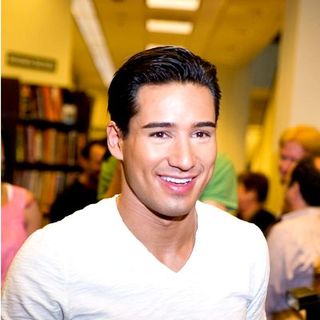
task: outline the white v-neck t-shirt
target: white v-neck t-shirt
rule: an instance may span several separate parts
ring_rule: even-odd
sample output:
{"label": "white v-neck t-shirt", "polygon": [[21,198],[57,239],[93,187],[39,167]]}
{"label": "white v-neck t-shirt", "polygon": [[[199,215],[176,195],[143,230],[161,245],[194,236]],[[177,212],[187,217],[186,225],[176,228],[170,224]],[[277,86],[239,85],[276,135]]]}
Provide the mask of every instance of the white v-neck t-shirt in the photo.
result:
{"label": "white v-neck t-shirt", "polygon": [[265,239],[261,232],[255,225],[242,221],[227,213],[212,206],[197,201],[198,226],[195,245],[192,254],[182,269],[178,272],[173,271],[157,260],[137,238],[131,233],[122,220],[117,208],[115,197],[89,206],[60,221],[35,232],[27,241],[14,260],[3,292],[2,303],[2,319],[65,319],[174,320],[200,320],[213,319],[234,320],[249,319],[254,320],[265,319],[264,304],[269,273],[268,251]]}

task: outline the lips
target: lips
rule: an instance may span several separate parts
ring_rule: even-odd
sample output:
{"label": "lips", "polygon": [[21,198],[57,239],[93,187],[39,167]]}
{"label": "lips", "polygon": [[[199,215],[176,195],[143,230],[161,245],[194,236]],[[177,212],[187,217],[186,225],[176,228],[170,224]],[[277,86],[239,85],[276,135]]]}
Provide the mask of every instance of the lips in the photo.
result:
{"label": "lips", "polygon": [[195,177],[180,177],[164,176],[160,176],[160,179],[164,188],[171,193],[173,192],[173,194],[182,196],[183,195],[188,195],[193,189],[196,181]]}

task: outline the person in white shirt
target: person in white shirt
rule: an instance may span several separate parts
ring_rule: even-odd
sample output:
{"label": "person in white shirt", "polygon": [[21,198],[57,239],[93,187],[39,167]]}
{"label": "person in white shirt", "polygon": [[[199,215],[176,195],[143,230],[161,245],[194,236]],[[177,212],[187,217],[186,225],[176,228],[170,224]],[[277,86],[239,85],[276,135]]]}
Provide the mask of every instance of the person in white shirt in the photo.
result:
{"label": "person in white shirt", "polygon": [[256,226],[240,220],[224,211],[198,201],[199,196],[211,177],[216,155],[216,129],[219,112],[220,90],[218,85],[215,66],[183,48],[167,46],[146,50],[131,57],[116,73],[109,87],[108,104],[111,120],[107,128],[109,149],[112,155],[121,162],[122,174],[121,194],[89,206],[54,224],[50,224],[29,239],[14,261],[4,288],[2,304],[3,319],[80,319],[199,320],[214,319],[235,320],[248,319],[252,320],[265,319],[265,301],[269,272],[268,249],[263,234]]}
{"label": "person in white shirt", "polygon": [[282,312],[289,309],[286,299],[286,290],[294,288],[312,285],[314,268],[320,256],[320,156],[311,156],[300,160],[292,171],[285,197],[286,204],[290,211],[282,217],[281,221],[276,224],[272,227],[267,239],[269,247],[271,268],[267,299],[267,313],[271,318],[273,313]]}

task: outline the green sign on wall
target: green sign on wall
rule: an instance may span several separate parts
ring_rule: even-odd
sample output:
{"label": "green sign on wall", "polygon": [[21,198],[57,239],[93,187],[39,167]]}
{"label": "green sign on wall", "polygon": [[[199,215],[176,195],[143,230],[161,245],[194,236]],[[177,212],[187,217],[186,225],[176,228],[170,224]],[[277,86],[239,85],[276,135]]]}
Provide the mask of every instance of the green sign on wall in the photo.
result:
{"label": "green sign on wall", "polygon": [[55,71],[56,65],[56,61],[53,59],[46,58],[17,53],[10,52],[7,56],[7,63],[12,66],[24,68],[34,69],[42,71],[53,72]]}

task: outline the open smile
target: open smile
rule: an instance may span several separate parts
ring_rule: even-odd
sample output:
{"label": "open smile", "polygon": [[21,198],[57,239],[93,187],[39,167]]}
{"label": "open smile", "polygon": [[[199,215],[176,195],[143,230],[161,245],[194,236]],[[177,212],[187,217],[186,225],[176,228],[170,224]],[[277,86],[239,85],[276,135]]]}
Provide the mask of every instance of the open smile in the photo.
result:
{"label": "open smile", "polygon": [[166,176],[161,176],[160,178],[165,181],[176,184],[187,184],[191,182],[192,180],[192,178],[178,178]]}
{"label": "open smile", "polygon": [[187,195],[194,187],[196,181],[195,177],[181,177],[164,176],[160,176],[160,180],[162,181],[162,185],[168,190],[169,190],[175,194],[183,195]]}

